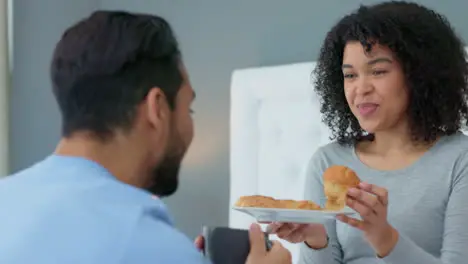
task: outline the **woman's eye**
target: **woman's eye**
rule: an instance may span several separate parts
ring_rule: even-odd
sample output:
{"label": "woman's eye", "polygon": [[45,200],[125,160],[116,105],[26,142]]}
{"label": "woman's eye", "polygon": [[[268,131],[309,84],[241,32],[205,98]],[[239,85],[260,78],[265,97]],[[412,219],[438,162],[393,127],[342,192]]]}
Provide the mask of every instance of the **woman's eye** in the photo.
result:
{"label": "woman's eye", "polygon": [[373,75],[380,76],[378,75],[382,75],[388,72],[385,70],[375,70],[374,72],[373,70]]}
{"label": "woman's eye", "polygon": [[354,74],[346,73],[348,74],[344,74],[344,78],[347,79],[351,79],[355,77],[355,74]]}

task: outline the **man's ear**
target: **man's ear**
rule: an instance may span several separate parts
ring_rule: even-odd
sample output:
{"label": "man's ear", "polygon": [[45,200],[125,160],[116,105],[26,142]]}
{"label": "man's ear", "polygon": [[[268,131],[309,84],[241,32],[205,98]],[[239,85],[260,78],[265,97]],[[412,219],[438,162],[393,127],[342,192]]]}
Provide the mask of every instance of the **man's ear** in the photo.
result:
{"label": "man's ear", "polygon": [[153,127],[160,127],[161,122],[168,118],[167,116],[167,111],[165,111],[168,107],[165,95],[160,88],[156,87],[151,89],[148,93],[146,97],[146,108],[148,120]]}

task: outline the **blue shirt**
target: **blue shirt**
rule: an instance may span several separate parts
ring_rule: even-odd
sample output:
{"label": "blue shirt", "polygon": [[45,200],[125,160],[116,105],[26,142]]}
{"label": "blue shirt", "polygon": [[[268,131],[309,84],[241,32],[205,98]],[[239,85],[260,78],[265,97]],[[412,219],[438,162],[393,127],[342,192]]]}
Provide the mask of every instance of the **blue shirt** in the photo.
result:
{"label": "blue shirt", "polygon": [[152,197],[150,193],[119,181],[104,168],[96,163],[83,158],[52,155],[31,167],[17,173],[0,181],[0,263],[11,264],[162,264],[197,264],[206,263],[204,258],[189,239],[175,228],[163,202]]}

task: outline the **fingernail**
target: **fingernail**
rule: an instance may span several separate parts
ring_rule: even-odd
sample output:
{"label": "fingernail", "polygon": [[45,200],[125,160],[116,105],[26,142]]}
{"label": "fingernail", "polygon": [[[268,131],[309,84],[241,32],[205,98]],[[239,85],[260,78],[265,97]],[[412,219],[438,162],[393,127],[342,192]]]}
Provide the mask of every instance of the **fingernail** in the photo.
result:
{"label": "fingernail", "polygon": [[360,191],[359,190],[355,188],[352,188],[348,190],[348,193],[352,195],[355,194],[356,194]]}

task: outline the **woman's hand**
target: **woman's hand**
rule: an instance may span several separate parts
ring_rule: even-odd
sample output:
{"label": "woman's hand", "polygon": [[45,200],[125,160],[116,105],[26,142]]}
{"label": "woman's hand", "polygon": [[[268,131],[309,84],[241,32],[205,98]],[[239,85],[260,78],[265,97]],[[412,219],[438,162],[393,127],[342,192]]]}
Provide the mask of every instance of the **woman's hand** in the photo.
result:
{"label": "woman's hand", "polygon": [[387,220],[388,193],[386,189],[381,187],[366,183],[361,183],[358,188],[351,188],[348,193],[347,205],[361,215],[362,220],[360,220],[343,215],[338,215],[338,220],[348,224],[363,231],[366,238],[376,252],[378,256],[383,257],[387,256],[392,251],[398,240],[398,231],[391,226]]}
{"label": "woman's hand", "polygon": [[327,234],[325,228],[322,224],[306,224],[284,223],[271,223],[268,227],[269,233],[275,234],[280,238],[292,243],[298,243],[305,242],[310,247],[316,249],[320,249],[326,247],[328,243]]}

